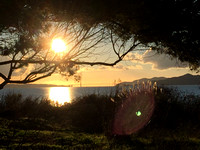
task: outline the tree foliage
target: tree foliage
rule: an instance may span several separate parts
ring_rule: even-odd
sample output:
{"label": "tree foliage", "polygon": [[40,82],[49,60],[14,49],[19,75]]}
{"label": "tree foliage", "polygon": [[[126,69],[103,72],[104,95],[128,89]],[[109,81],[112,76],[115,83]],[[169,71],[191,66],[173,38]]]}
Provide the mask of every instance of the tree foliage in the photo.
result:
{"label": "tree foliage", "polygon": [[179,58],[181,61],[185,61],[190,63],[192,69],[199,69],[200,60],[199,62],[200,54],[200,32],[199,28],[200,24],[200,1],[196,0],[155,0],[151,1],[147,0],[123,0],[125,1],[117,0],[95,0],[81,1],[77,0],[71,1],[70,0],[66,2],[61,0],[59,2],[56,0],[53,4],[54,8],[59,12],[59,10],[63,13],[64,9],[68,15],[78,19],[81,23],[85,23],[90,26],[101,23],[105,23],[110,28],[121,38],[126,40],[132,37],[138,40],[142,43],[148,45],[150,44],[151,47],[159,52],[164,53],[170,54],[171,56]]}
{"label": "tree foliage", "polygon": [[[139,45],[139,42],[132,38],[128,40],[120,39],[112,30],[108,28],[106,24],[93,24],[89,26],[84,23],[79,22],[76,18],[63,19],[59,19],[59,12],[55,13],[52,7],[45,2],[31,3],[32,1],[19,4],[15,1],[4,1],[3,6],[1,7],[15,6],[19,7],[17,12],[13,12],[16,19],[12,22],[5,22],[1,23],[0,48],[1,61],[0,66],[6,66],[8,71],[7,73],[0,73],[0,76],[3,80],[0,87],[2,88],[9,83],[30,83],[49,76],[56,72],[68,77],[74,75],[79,68],[79,65],[102,65],[113,66],[123,59],[129,52]],[[62,53],[56,53],[51,50],[51,41],[56,38],[62,38],[68,47],[68,50]],[[20,73],[21,77],[16,79],[15,76]],[[110,54],[115,58],[108,60]],[[76,75],[74,79],[80,79]]]}
{"label": "tree foliage", "polygon": [[[135,50],[140,46],[150,48],[161,53],[166,53],[183,61],[189,62],[191,69],[198,70],[200,63],[199,35],[200,3],[198,0],[156,0],[152,1],[146,0],[127,0],[123,1],[117,0],[28,0],[1,0],[0,5],[0,53],[1,57],[0,66],[5,66],[9,69],[7,74],[1,72],[0,76],[3,80],[0,87],[2,88],[8,83],[28,83],[33,82],[51,75],[55,72],[59,72],[67,77],[75,74],[79,65],[104,65],[113,66],[119,62],[130,52]],[[51,51],[50,44],[52,40],[57,37],[63,38],[69,47],[68,52],[61,54],[56,54]],[[25,72],[22,79],[14,79],[13,77],[16,72]],[[105,57],[101,57],[104,53],[107,58],[111,55],[115,57],[111,59],[105,59]]]}

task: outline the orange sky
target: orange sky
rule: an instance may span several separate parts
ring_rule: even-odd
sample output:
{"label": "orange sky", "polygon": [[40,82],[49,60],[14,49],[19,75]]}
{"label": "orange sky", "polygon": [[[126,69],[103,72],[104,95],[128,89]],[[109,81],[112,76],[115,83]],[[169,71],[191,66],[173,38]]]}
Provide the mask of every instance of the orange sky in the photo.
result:
{"label": "orange sky", "polygon": [[[141,78],[164,77],[172,77],[179,76],[183,75],[187,73],[193,74],[197,74],[193,71],[190,71],[190,70],[187,63],[182,63],[176,59],[171,59],[168,55],[162,54],[155,54],[155,52],[150,50],[147,51],[143,53],[129,53],[122,62],[113,67],[97,66],[93,67],[89,66],[82,66],[79,72],[80,73],[82,78],[81,82],[82,86],[113,86],[114,84],[114,80],[129,81],[130,81],[136,80]],[[39,81],[34,83],[41,84],[46,84],[67,85],[80,86],[80,83],[74,81],[73,78],[66,80],[66,78],[58,74],[55,74],[45,79]]]}
{"label": "orange sky", "polygon": [[[137,80],[141,78],[164,77],[169,77],[180,76],[187,73],[195,74],[195,72],[191,72],[188,67],[188,63],[182,63],[176,59],[171,59],[168,55],[162,54],[157,54],[153,51],[149,49],[145,51],[138,51],[135,49],[136,51],[128,54],[122,62],[113,67],[97,66],[92,67],[90,66],[81,66],[79,73],[82,78],[81,82],[82,86],[114,86],[114,80],[129,81]],[[107,42],[103,41],[98,48],[94,47],[87,53],[89,54],[95,51],[97,55],[93,54],[91,58],[89,55],[83,55],[83,61],[91,61],[89,62],[98,61],[103,61],[114,62],[117,57],[113,51],[111,42],[107,41]],[[67,85],[80,86],[80,83],[74,81],[73,78],[67,79],[58,74],[53,74],[52,76],[35,82],[37,84],[46,84]],[[26,69],[17,70],[15,73],[13,78],[23,79],[25,75],[33,69],[33,65],[29,65]],[[70,50],[70,45],[67,46],[59,42],[58,40],[54,47],[60,51],[60,49],[66,50]],[[0,72],[8,75],[8,70],[9,66],[3,65],[5,66],[0,66]],[[4,61],[7,59],[4,57],[0,57],[0,61]],[[57,51],[52,46],[52,50]],[[69,35],[65,38],[71,38]],[[102,43],[104,47],[101,46]],[[62,45],[65,47],[60,47]],[[3,81],[0,79],[1,83]],[[86,45],[90,43],[86,43]]]}
{"label": "orange sky", "polygon": [[[190,71],[187,63],[182,63],[176,59],[171,59],[168,55],[162,54],[155,54],[155,52],[150,50],[146,50],[148,51],[142,53],[140,52],[130,53],[126,56],[122,62],[113,67],[97,66],[92,67],[90,66],[81,66],[79,73],[82,77],[81,84],[83,86],[114,86],[114,80],[129,81],[131,81],[143,78],[162,77],[170,77],[179,76],[183,75],[187,73],[196,74],[195,72]],[[80,83],[73,81],[73,77],[68,79],[68,80],[64,77],[60,75],[55,73],[50,77],[40,80],[33,84],[46,84],[67,85],[80,86]],[[31,70],[32,66],[31,65],[25,70],[22,69],[15,73],[15,77],[13,78],[24,79],[23,74]],[[6,74],[8,66],[0,66],[0,70]],[[105,53],[107,57],[108,54]]]}
{"label": "orange sky", "polygon": [[[196,74],[195,72],[190,71],[188,67],[182,68],[176,67],[172,67],[163,69],[159,68],[156,68],[155,64],[151,63],[141,63],[139,62],[135,65],[134,63],[125,61],[127,62],[125,63],[120,63],[117,65],[113,67],[106,67],[102,66],[96,67],[90,67],[92,66],[85,67],[80,70],[82,78],[81,82],[82,86],[113,86],[114,84],[114,80],[129,81],[138,80],[136,79],[144,78],[161,77],[161,76],[165,77],[169,77],[180,76],[187,73]],[[50,84],[63,85],[67,85],[80,86],[80,83],[74,81],[72,77],[67,80],[66,79],[66,78],[58,74],[53,74],[53,75],[44,79],[43,79],[33,83],[36,84]]]}
{"label": "orange sky", "polygon": [[[152,67],[153,64],[144,64],[139,67],[139,66],[135,68],[128,65],[127,64],[124,68],[120,67],[119,68],[115,67],[102,67],[97,68],[89,67],[81,72],[82,77],[82,81],[81,82],[82,86],[113,86],[114,84],[114,80],[129,81],[137,80],[138,79],[143,78],[162,77],[160,76],[169,77],[180,76],[187,73],[195,74],[195,72],[190,71],[189,68],[173,68],[165,69],[161,70],[153,68]],[[50,77],[41,80],[34,83],[41,84],[48,84],[67,85],[80,86],[80,83],[76,82],[71,78],[67,80],[59,74],[55,74]],[[116,66],[120,66],[120,63],[119,65]]]}

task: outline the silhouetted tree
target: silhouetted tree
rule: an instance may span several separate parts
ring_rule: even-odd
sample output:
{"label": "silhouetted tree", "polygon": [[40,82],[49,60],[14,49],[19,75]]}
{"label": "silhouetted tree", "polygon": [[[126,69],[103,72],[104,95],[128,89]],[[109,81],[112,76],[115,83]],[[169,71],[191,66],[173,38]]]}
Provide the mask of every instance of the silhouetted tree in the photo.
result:
{"label": "silhouetted tree", "polygon": [[[74,75],[79,68],[78,65],[102,65],[113,66],[123,59],[127,54],[140,44],[139,42],[132,38],[128,40],[121,39],[106,25],[100,23],[90,26],[84,24],[86,23],[81,23],[74,18],[69,19],[59,20],[59,16],[53,14],[49,6],[45,8],[43,2],[34,3],[21,1],[19,5],[17,1],[2,1],[1,6],[7,8],[12,7],[17,9],[17,12],[11,10],[7,16],[13,15],[15,20],[10,22],[4,17],[6,21],[1,23],[0,48],[1,59],[0,66],[6,66],[7,73],[3,73],[1,69],[0,77],[5,81],[2,82],[0,87],[2,88],[9,83],[30,83],[49,76],[56,72],[58,72],[68,77]],[[57,37],[62,38],[68,47],[66,52],[56,53],[51,50],[51,41]],[[14,76],[19,73],[21,75],[21,79],[15,79]],[[115,56],[115,58],[108,60],[109,55]],[[74,79],[79,79],[76,75]],[[113,52],[110,51],[111,48]]]}
{"label": "silhouetted tree", "polygon": [[[85,1],[79,0],[68,1],[60,0],[56,1],[52,0],[55,11],[60,12],[64,18],[70,16],[74,18],[78,18],[81,23],[85,23],[90,26],[97,24],[102,23],[106,24],[111,30],[121,38],[126,40],[130,38],[133,38],[148,46],[152,48],[152,50],[156,50],[160,53],[166,53],[178,58],[182,61],[190,62],[190,68],[196,70],[199,68],[200,62],[200,28],[199,30],[200,22],[200,0],[151,0],[153,1],[145,0],[123,0],[125,1],[117,0],[89,0]],[[69,15],[65,15],[64,11]]]}
{"label": "silhouetted tree", "polygon": [[[50,76],[55,72],[59,72],[64,75],[69,76],[74,75],[78,69],[78,65],[104,65],[111,66],[115,65],[122,60],[130,52],[135,50],[139,47],[155,50],[166,53],[178,58],[182,61],[186,61],[190,63],[191,69],[197,70],[200,64],[199,59],[200,55],[199,42],[199,22],[200,14],[199,1],[195,0],[188,1],[186,0],[156,0],[152,1],[144,0],[127,0],[123,1],[117,0],[50,0],[43,1],[35,0],[23,0],[19,1],[15,0],[1,0],[0,5],[0,66],[5,66],[9,68],[7,73],[0,71],[0,76],[3,80],[0,87],[1,89],[8,83],[29,83]],[[68,52],[57,54],[51,51],[50,42],[57,37],[63,38],[68,46]],[[13,76],[17,73],[24,74],[20,79],[14,79]],[[112,58],[108,57],[112,54]]]}

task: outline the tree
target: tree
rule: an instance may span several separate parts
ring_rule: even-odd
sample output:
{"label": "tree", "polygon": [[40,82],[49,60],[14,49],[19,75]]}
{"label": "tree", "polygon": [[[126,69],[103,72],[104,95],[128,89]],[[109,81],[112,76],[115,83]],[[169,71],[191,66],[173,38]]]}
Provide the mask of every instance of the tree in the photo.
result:
{"label": "tree", "polygon": [[[156,0],[152,1],[144,0],[127,0],[123,1],[117,0],[55,0],[48,0],[44,1],[36,0],[32,0],[28,1],[24,0],[19,1],[13,0],[1,0],[0,7],[0,53],[1,57],[0,66],[5,66],[10,68],[7,74],[1,72],[0,76],[3,80],[0,87],[2,88],[9,83],[29,83],[50,76],[57,71],[66,76],[74,75],[81,65],[104,65],[111,66],[115,65],[122,60],[128,53],[133,51],[140,47],[150,48],[159,52],[163,52],[179,58],[182,61],[186,61],[190,63],[192,69],[198,70],[200,64],[199,57],[200,57],[199,40],[199,2],[196,0],[186,1],[188,0]],[[58,54],[51,51],[51,41],[58,37],[64,39],[68,46],[68,52]],[[23,79],[13,79],[14,73],[29,69],[24,74]],[[101,56],[105,54],[106,58]],[[109,58],[110,55],[115,57]]]}
{"label": "tree", "polygon": [[[132,37],[144,44],[150,46],[154,50],[160,53],[165,53],[169,54],[173,57],[176,57],[183,61],[189,62],[190,68],[194,70],[198,70],[200,63],[200,32],[199,28],[200,24],[200,1],[196,0],[155,0],[151,1],[147,0],[123,0],[125,1],[117,0],[92,0],[84,1],[76,0],[72,1],[68,0],[68,1],[59,0],[59,4],[53,0],[56,11],[61,11],[63,15],[63,9],[69,15],[74,17],[80,19],[80,22],[85,22],[91,26],[92,25],[100,23],[104,23],[116,33],[119,37],[124,39],[128,39]],[[69,6],[73,8],[71,10]]]}
{"label": "tree", "polygon": [[[140,44],[139,42],[132,38],[128,40],[120,39],[113,31],[103,24],[99,24],[88,26],[73,19],[63,21],[57,20],[53,14],[41,9],[42,3],[35,5],[24,4],[20,9],[20,12],[17,20],[16,23],[8,24],[3,22],[1,30],[0,43],[1,56],[4,60],[0,62],[0,66],[7,66],[9,69],[7,74],[1,72],[0,76],[3,80],[0,87],[2,88],[9,83],[30,83],[49,76],[56,72],[58,72],[68,77],[74,75],[79,68],[78,65],[102,65],[113,66],[123,59],[126,55]],[[60,53],[53,52],[51,48],[51,43],[54,38],[59,38],[63,39],[68,47],[67,51]],[[20,71],[23,74],[22,79],[14,79],[13,75]],[[116,57],[107,61],[108,57],[103,57],[104,53],[105,53]],[[6,0],[4,4],[8,4]],[[102,49],[102,47],[106,48],[108,49]],[[80,78],[76,77],[74,78],[78,79]],[[113,52],[110,51],[111,48]],[[106,50],[109,49],[109,52]]]}

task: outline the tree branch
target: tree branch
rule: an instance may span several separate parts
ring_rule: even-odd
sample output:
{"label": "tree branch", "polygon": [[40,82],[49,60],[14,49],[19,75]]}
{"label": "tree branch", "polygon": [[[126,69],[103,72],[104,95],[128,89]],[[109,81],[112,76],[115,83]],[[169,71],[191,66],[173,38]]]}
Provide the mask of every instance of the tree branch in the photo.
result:
{"label": "tree branch", "polygon": [[69,64],[71,63],[81,65],[89,65],[93,66],[96,65],[100,65],[113,66],[115,65],[122,60],[123,60],[123,59],[129,52],[133,51],[134,48],[140,44],[141,43],[136,43],[138,44],[135,44],[132,46],[124,53],[115,61],[113,63],[99,62],[79,62],[68,60],[55,61],[41,60],[12,60],[8,61],[0,62],[0,65],[4,65],[12,63],[18,63],[33,64],[54,64],[56,65],[61,64],[65,64],[69,63]]}
{"label": "tree branch", "polygon": [[7,80],[7,77],[3,74],[0,72],[0,77],[4,79],[5,80]]}
{"label": "tree branch", "polygon": [[52,71],[47,74],[44,75],[36,78],[32,80],[26,80],[26,78],[23,80],[9,80],[8,83],[13,83],[22,84],[31,83],[36,81],[47,77],[52,75],[55,71],[56,70],[56,66],[55,66]]}

